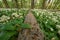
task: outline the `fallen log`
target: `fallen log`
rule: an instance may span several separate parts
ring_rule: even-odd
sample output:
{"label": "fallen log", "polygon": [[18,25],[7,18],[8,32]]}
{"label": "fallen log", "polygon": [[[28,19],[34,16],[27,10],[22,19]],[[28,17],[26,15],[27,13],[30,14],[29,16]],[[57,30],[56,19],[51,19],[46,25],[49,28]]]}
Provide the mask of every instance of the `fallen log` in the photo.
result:
{"label": "fallen log", "polygon": [[25,23],[30,24],[32,28],[30,29],[23,29],[19,32],[18,39],[19,40],[44,40],[44,36],[43,33],[42,33],[38,23],[37,22],[34,16],[31,11],[29,11],[25,18],[24,24]]}

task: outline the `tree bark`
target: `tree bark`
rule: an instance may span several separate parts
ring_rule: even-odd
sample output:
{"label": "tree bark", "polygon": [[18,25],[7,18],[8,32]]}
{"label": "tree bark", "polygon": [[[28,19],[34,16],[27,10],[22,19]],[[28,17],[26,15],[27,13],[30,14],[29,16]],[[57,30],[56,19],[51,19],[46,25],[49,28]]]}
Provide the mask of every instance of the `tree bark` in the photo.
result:
{"label": "tree bark", "polygon": [[21,0],[21,8],[23,8],[23,0]]}
{"label": "tree bark", "polygon": [[14,7],[17,8],[19,8],[19,5],[18,0],[12,0],[13,4],[14,2]]}
{"label": "tree bark", "polygon": [[9,6],[6,0],[2,0],[5,7],[5,8],[9,8]]}
{"label": "tree bark", "polygon": [[46,0],[43,0],[42,7],[42,9],[45,9],[46,8],[45,4]]}
{"label": "tree bark", "polygon": [[35,8],[34,7],[34,0],[31,0],[31,9]]}
{"label": "tree bark", "polygon": [[18,0],[15,0],[16,6],[16,8],[19,8]]}
{"label": "tree bark", "polygon": [[32,28],[30,29],[23,29],[19,32],[18,39],[19,40],[44,40],[44,36],[43,33],[42,33],[38,23],[37,22],[34,16],[30,10],[29,13],[26,15],[24,23],[30,24]]}

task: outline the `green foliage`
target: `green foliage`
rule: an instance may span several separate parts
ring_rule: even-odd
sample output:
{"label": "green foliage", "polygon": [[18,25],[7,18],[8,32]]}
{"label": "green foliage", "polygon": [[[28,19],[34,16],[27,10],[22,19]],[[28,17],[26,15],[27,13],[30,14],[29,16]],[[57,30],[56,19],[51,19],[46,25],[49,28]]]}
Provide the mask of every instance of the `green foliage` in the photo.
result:
{"label": "green foliage", "polygon": [[26,29],[31,29],[31,25],[24,23],[22,25],[21,23],[21,28]]}
{"label": "green foliage", "polygon": [[[23,29],[30,29],[32,27],[28,24],[26,24],[23,22],[24,18],[19,16],[23,16],[23,15],[26,16],[24,14],[22,15],[20,15],[21,12],[24,13],[24,11],[23,9],[19,14],[18,17],[15,17],[14,15],[18,16],[17,15],[18,13],[19,12],[15,13],[17,11],[0,11],[1,15],[0,13],[0,18],[4,15],[4,19],[1,19],[0,21],[0,40],[16,40],[14,39],[18,37],[15,36],[13,35],[18,35],[18,30]],[[1,21],[2,20],[4,21],[2,23]],[[8,19],[7,18],[10,17],[10,19]],[[12,17],[13,12],[14,14]],[[8,20],[6,20],[6,21],[4,20],[6,19]]]}
{"label": "green foliage", "polygon": [[0,32],[0,40],[10,40],[8,39],[17,33],[14,31],[10,32],[12,31],[4,31]]}
{"label": "green foliage", "polygon": [[[35,7],[34,8],[40,9],[38,8],[42,9],[40,8],[51,9],[56,9],[60,10],[60,0],[34,0],[34,3]],[[28,10],[31,6],[31,0],[17,0],[17,4],[14,0],[6,0],[9,7],[10,8],[16,8],[16,7],[18,3],[18,8],[28,8]],[[4,8],[5,4],[5,3],[2,2],[4,1],[0,0],[0,8]]]}
{"label": "green foliage", "polygon": [[11,31],[16,30],[16,27],[12,26],[9,22],[8,24],[2,24],[0,27],[0,31],[9,31],[10,30]]}
{"label": "green foliage", "polygon": [[[57,26],[56,25],[58,25],[58,24],[60,25],[60,19],[59,19],[60,18],[60,16],[57,16],[60,15],[59,12],[51,12],[51,11],[47,11],[47,10],[33,10],[33,13],[35,16],[38,22],[40,24],[40,27],[44,33],[45,35],[45,40],[53,40],[54,39],[54,40],[59,40],[60,39],[60,36],[58,32],[60,29],[59,30],[56,28]],[[59,18],[58,18],[59,17]],[[59,20],[58,19],[59,19]],[[60,27],[60,26],[59,27]]]}
{"label": "green foliage", "polygon": [[[14,11],[12,10],[11,12],[11,10],[6,12],[6,10],[4,11],[0,11],[1,14],[0,15],[1,15],[0,18],[4,15],[8,17],[4,18],[6,19],[8,20],[3,20],[3,22],[1,22],[1,21],[3,18],[0,20],[0,36],[0,40],[15,40],[15,37],[16,39],[18,35],[18,30],[23,29],[30,29],[31,27],[31,25],[29,24],[24,23],[24,21],[25,17],[28,12],[28,10],[24,10]],[[60,16],[59,12],[53,12],[45,10],[34,10],[36,9],[32,10],[33,13],[37,20],[37,22],[38,22],[41,29],[45,36],[45,40],[54,40],[52,39],[56,40],[59,40],[60,38]],[[8,19],[6,18],[10,17],[10,19]],[[14,14],[13,16],[11,15]],[[16,16],[18,17],[15,17]],[[6,36],[5,37],[5,35],[6,35]],[[10,36],[9,37],[9,35],[10,35]],[[17,36],[16,36],[16,35],[17,35]]]}

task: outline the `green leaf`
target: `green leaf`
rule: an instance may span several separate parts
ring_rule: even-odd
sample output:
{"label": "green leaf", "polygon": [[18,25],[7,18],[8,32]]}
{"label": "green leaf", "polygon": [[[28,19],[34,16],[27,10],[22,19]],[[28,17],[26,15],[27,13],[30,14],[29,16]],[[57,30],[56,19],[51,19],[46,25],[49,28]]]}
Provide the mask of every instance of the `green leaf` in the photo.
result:
{"label": "green leaf", "polygon": [[21,28],[30,29],[31,27],[31,25],[29,24],[23,23],[22,25],[21,23]]}
{"label": "green leaf", "polygon": [[16,27],[12,26],[9,22],[8,24],[2,25],[0,26],[0,30],[3,31],[9,30],[12,31],[16,30]]}
{"label": "green leaf", "polygon": [[2,31],[4,32],[0,32],[0,40],[8,40],[17,33],[15,32],[8,32],[4,31],[6,32]]}
{"label": "green leaf", "polygon": [[23,21],[22,18],[16,18],[13,20],[11,20],[11,24],[15,24],[13,25],[18,24],[22,24]]}

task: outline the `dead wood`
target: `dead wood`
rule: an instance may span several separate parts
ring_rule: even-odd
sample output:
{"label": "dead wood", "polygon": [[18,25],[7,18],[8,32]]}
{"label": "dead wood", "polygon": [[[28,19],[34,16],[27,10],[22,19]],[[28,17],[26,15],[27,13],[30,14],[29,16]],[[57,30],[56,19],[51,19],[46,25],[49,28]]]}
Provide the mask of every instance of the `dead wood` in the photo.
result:
{"label": "dead wood", "polygon": [[30,24],[32,28],[30,29],[22,29],[19,34],[18,36],[18,40],[44,40],[44,37],[43,32],[42,34],[40,27],[39,29],[39,25],[36,20],[33,14],[31,13],[33,12],[30,12],[26,15],[24,23],[26,23]]}

